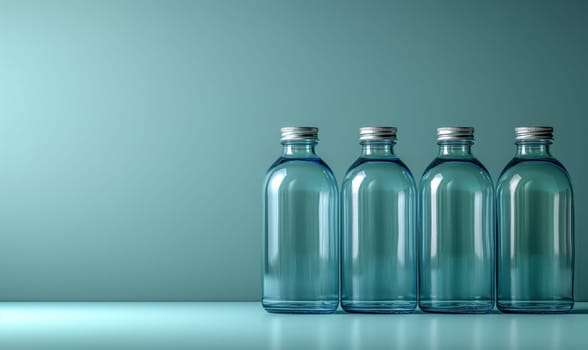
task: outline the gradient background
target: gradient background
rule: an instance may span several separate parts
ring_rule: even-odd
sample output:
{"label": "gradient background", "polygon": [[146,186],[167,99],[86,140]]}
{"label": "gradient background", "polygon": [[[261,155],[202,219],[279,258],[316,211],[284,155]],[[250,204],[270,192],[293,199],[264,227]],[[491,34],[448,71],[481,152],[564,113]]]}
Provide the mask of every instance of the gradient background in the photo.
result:
{"label": "gradient background", "polygon": [[330,164],[339,180],[358,155],[358,127],[384,124],[399,127],[397,152],[418,178],[436,153],[435,127],[464,124],[476,127],[475,153],[491,172],[494,181],[514,153],[513,126],[550,124],[555,127],[554,153],[572,174],[576,198],[576,299],[588,301],[588,218],[588,167],[584,150],[588,111],[588,2],[582,1],[24,1],[0,1],[0,300],[256,300],[261,294],[261,189],[264,172],[280,154],[279,127],[291,125],[320,126],[319,154]]}

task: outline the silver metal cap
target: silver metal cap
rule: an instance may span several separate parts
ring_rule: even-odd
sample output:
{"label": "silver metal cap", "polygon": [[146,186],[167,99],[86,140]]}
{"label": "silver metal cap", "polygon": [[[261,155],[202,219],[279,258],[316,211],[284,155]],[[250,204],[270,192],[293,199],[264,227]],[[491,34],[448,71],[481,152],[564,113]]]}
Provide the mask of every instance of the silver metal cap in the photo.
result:
{"label": "silver metal cap", "polygon": [[542,127],[515,127],[515,138],[517,141],[528,140],[553,140],[553,127]]}
{"label": "silver metal cap", "polygon": [[309,140],[318,140],[318,128],[314,127],[284,127],[280,129],[281,131],[281,141]]}
{"label": "silver metal cap", "polygon": [[468,141],[474,141],[474,127],[442,127],[437,129],[437,141],[461,141],[459,140]]}
{"label": "silver metal cap", "polygon": [[359,129],[360,133],[360,141],[373,140],[396,140],[397,127],[363,127]]}

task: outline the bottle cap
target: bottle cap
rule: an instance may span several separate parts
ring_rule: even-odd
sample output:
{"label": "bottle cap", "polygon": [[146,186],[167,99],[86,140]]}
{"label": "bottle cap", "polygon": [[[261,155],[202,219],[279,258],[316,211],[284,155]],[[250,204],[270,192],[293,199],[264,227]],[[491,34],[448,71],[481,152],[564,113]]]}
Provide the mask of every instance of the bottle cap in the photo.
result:
{"label": "bottle cap", "polygon": [[281,141],[309,140],[318,140],[318,128],[314,127],[282,127],[281,130]]}
{"label": "bottle cap", "polygon": [[397,128],[395,127],[363,127],[359,129],[360,133],[360,141],[373,140],[396,140],[396,136]]}
{"label": "bottle cap", "polygon": [[542,127],[515,127],[515,138],[517,141],[528,140],[553,140],[553,127]]}
{"label": "bottle cap", "polygon": [[437,141],[463,141],[461,140],[470,141],[474,140],[474,127],[442,127],[437,129]]}

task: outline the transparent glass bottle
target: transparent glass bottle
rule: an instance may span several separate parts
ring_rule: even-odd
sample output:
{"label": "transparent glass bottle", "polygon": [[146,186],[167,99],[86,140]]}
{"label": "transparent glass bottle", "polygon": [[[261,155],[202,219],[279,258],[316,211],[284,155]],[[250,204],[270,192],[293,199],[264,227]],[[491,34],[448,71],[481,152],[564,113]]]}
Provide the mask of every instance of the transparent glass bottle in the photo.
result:
{"label": "transparent glass bottle", "polygon": [[421,230],[419,280],[420,291],[419,306],[425,312],[465,313],[484,313],[490,311],[494,304],[495,268],[494,249],[495,235],[494,196],[492,180],[487,170],[471,153],[474,129],[467,127],[449,127],[437,129],[439,150],[438,156],[429,166],[423,174],[420,185],[420,202]]}
{"label": "transparent glass bottle", "polygon": [[416,217],[416,184],[410,171],[398,158],[393,151],[396,138],[396,127],[368,127],[360,129],[361,155],[348,170],[342,185],[341,195],[342,215],[342,230],[341,307],[348,312],[395,313],[413,312],[417,304]]}
{"label": "transparent glass bottle", "polygon": [[336,180],[331,170],[315,153],[315,147],[318,141],[318,129],[310,127],[289,127],[281,129],[282,155],[268,170],[265,180],[263,194],[264,217],[263,306],[268,312],[295,313],[330,313],[337,310],[339,299],[338,191]]}
{"label": "transparent glass bottle", "polygon": [[504,312],[537,313],[566,312],[572,310],[574,303],[573,293],[574,271],[574,216],[573,193],[568,173],[562,164],[551,155],[549,149],[552,142],[552,127],[522,127],[515,129],[516,137],[516,155],[504,169],[497,184],[498,234],[498,286],[497,307]]}

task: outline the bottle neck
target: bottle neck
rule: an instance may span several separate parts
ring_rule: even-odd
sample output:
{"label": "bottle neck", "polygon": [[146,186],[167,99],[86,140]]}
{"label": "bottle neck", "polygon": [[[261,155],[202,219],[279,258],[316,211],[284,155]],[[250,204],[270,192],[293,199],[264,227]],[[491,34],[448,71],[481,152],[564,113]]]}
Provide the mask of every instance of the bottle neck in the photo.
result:
{"label": "bottle neck", "polygon": [[361,158],[379,159],[382,158],[396,158],[393,149],[395,142],[391,140],[371,140],[369,141],[360,141],[362,147],[361,154]]}
{"label": "bottle neck", "polygon": [[317,140],[299,140],[295,141],[288,141],[282,142],[283,150],[282,157],[287,158],[318,158],[318,157],[315,151],[315,147],[317,143]]}
{"label": "bottle neck", "polygon": [[439,149],[438,158],[474,158],[471,152],[471,148],[474,142],[465,140],[463,141],[442,141],[438,142]]}
{"label": "bottle neck", "polygon": [[530,140],[528,141],[517,141],[516,144],[517,149],[516,152],[516,158],[548,158],[552,157],[550,151],[551,140]]}

